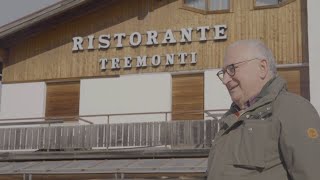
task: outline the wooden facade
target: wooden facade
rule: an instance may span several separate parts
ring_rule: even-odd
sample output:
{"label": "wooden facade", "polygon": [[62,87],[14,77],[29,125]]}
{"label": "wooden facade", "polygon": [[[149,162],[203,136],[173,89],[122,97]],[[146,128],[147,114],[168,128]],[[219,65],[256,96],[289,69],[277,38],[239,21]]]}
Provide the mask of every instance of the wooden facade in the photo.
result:
{"label": "wooden facade", "polygon": [[[139,0],[135,1],[125,0],[120,0],[110,5],[101,7],[88,13],[78,12],[79,16],[70,20],[65,21],[51,28],[41,32],[23,41],[17,41],[9,50],[8,60],[4,62],[3,83],[38,81],[42,81],[73,78],[101,77],[105,76],[140,73],[186,71],[195,70],[203,70],[221,67],[224,51],[227,45],[239,39],[262,39],[273,51],[278,64],[299,64],[307,62],[306,48],[306,19],[306,0],[296,0],[277,8],[263,9],[254,9],[254,0],[230,0],[230,12],[224,13],[203,14],[184,9],[182,0],[165,0],[159,1]],[[119,57],[122,64],[126,55],[134,58],[143,54],[150,58],[155,55],[163,57],[167,54],[176,54],[180,52],[197,52],[197,64],[180,65],[176,56],[175,65],[167,66],[163,63],[157,67],[150,67],[150,60],[147,68],[136,68],[134,62],[132,68],[126,69],[100,71],[99,58],[110,58]],[[171,28],[177,40],[181,39],[180,28],[193,28],[192,42],[187,43],[161,44],[166,30]],[[106,50],[98,50],[98,36],[104,34],[108,34],[112,36],[117,33],[126,33],[126,37],[123,41],[124,48],[116,48],[116,42],[112,39],[110,48]],[[227,40],[213,41],[213,25],[227,24]],[[146,34],[147,30],[154,30],[158,32],[158,38],[159,45],[146,46]],[[84,51],[72,52],[73,43],[72,38],[77,36],[84,37]],[[142,36],[142,42],[140,46],[136,47],[129,46],[129,36],[134,32],[140,32]],[[211,28],[207,33],[207,41],[200,42],[196,27],[207,26]],[[89,34],[95,36],[95,45],[93,50],[86,49]]]}

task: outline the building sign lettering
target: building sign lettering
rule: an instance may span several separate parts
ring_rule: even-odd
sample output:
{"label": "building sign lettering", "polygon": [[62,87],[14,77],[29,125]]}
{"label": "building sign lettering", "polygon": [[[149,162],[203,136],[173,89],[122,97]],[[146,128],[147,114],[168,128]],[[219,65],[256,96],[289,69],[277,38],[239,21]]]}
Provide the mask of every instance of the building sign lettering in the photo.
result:
{"label": "building sign lettering", "polygon": [[[78,36],[73,38],[73,46],[72,51],[75,52],[86,50],[93,50],[97,49],[102,50],[106,50],[112,47],[120,49],[125,46],[138,47],[142,45],[149,46],[154,46],[181,43],[191,43],[195,41],[203,42],[210,40],[216,41],[221,40],[226,40],[227,36],[226,31],[228,26],[224,25],[216,25],[212,26],[202,26],[194,28],[183,28],[178,31],[174,31],[169,29],[161,33],[164,33],[162,38],[159,37],[159,32],[154,30],[146,31],[143,35],[139,32],[134,32],[130,34],[123,33],[107,34],[103,34],[96,37],[94,35],[90,35],[86,38]],[[120,59],[119,57],[105,58],[99,59],[100,67],[101,70],[105,70],[110,69],[115,70],[123,68],[127,69],[134,67],[138,68],[143,67],[147,67],[147,61],[151,61],[151,66],[155,67],[160,66],[161,62],[164,62],[166,66],[170,66],[176,64],[184,65],[188,63],[193,64],[197,64],[197,52],[192,52],[188,53],[184,52],[178,52],[173,54],[155,55],[148,57],[145,55],[135,56],[137,57],[126,56]],[[194,31],[197,33],[197,37],[193,37]],[[128,41],[123,41],[128,37]],[[96,44],[95,41],[99,41]]]}

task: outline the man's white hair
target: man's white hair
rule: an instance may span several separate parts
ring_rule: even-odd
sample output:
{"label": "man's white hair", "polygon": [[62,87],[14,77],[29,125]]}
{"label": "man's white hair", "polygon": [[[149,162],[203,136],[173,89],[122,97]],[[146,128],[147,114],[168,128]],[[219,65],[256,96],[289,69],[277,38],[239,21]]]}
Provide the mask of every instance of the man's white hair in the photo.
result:
{"label": "man's white hair", "polygon": [[276,61],[271,51],[262,41],[253,39],[251,40],[240,40],[235,42],[231,44],[228,48],[231,48],[237,46],[245,46],[255,50],[252,52],[255,57],[253,58],[263,59],[267,60],[271,74],[273,77],[277,75]]}

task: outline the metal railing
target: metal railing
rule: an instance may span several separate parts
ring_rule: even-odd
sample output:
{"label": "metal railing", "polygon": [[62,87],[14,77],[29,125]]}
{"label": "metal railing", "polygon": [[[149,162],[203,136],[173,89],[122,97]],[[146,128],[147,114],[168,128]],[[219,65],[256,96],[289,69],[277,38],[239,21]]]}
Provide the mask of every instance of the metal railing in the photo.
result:
{"label": "metal railing", "polygon": [[[5,123],[7,125],[27,125],[40,123],[48,124],[48,126],[28,127],[20,127],[0,128],[0,150],[44,150],[48,151],[53,150],[88,150],[98,148],[104,149],[119,148],[145,147],[164,146],[169,146],[174,148],[187,146],[196,148],[209,146],[219,128],[219,119],[221,113],[206,113],[210,116],[211,120],[200,120],[169,121],[166,119],[161,121],[145,122],[109,123],[110,117],[119,116],[125,114],[113,114],[89,116],[71,117],[64,117],[44,118],[48,121],[35,122],[34,119],[38,120],[42,118],[26,118],[4,119],[7,121],[18,121],[25,120],[26,122]],[[89,123],[86,125],[70,125],[66,126],[62,124],[60,125],[50,126],[54,123],[62,123],[62,118],[74,118]],[[99,117],[107,117],[107,122],[103,124],[92,124],[92,122],[84,119],[90,117]],[[129,115],[141,115],[142,113],[130,113]],[[159,112],[165,114],[166,118],[170,112]],[[199,113],[199,111],[194,111],[194,113]],[[149,113],[143,113],[144,114],[151,114]]]}
{"label": "metal railing", "polygon": [[[3,126],[27,125],[42,125],[46,124],[49,126],[52,124],[56,124],[68,122],[73,122],[80,121],[84,122],[88,124],[95,124],[94,122],[88,119],[89,118],[103,117],[106,118],[104,123],[105,123],[109,124],[111,118],[122,116],[122,117],[131,116],[155,115],[163,115],[164,118],[160,119],[157,119],[157,121],[168,121],[169,119],[168,117],[173,113],[171,112],[148,112],[146,113],[130,113],[108,114],[98,114],[92,115],[70,116],[62,116],[42,117],[20,118],[0,118],[0,129],[2,125]],[[223,113],[227,111],[227,109],[215,109],[213,110],[207,110],[201,111],[197,110],[193,111],[187,111],[175,112],[176,115],[183,114],[196,114],[203,113],[207,115],[207,117],[208,117],[214,120],[218,120],[219,117],[223,115]]]}

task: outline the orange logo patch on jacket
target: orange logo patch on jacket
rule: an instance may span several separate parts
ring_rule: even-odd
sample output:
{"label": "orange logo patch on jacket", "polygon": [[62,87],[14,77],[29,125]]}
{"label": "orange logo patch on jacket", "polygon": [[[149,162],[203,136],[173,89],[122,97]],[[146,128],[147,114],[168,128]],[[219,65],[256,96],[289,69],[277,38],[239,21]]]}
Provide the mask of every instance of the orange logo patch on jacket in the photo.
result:
{"label": "orange logo patch on jacket", "polygon": [[316,129],[314,128],[309,128],[307,131],[308,137],[313,139],[318,138],[319,135]]}

